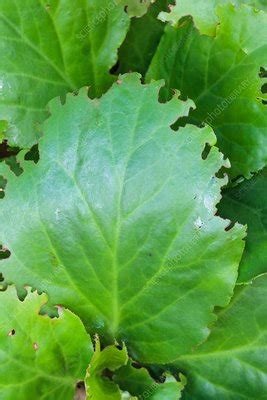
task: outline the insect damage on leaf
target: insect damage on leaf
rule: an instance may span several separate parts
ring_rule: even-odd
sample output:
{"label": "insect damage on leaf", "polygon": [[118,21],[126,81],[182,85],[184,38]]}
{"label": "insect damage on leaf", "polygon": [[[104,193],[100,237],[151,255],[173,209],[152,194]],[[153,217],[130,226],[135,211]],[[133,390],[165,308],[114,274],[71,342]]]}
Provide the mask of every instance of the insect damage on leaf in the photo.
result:
{"label": "insect damage on leaf", "polygon": [[0,31],[1,35],[0,46],[1,55],[0,64],[0,134],[9,140],[10,145],[29,147],[36,143],[42,133],[41,124],[48,115],[46,106],[49,101],[56,96],[64,97],[67,92],[71,91],[75,92],[81,87],[86,85],[91,86],[90,92],[92,96],[99,96],[109,87],[116,78],[109,73],[110,68],[117,62],[117,50],[124,39],[130,22],[129,16],[125,13],[122,1],[111,0],[92,0],[88,1],[80,0],[54,0],[49,3],[33,0],[28,1],[26,6],[24,0],[13,0],[8,2],[2,1],[0,5]]}
{"label": "insect damage on leaf", "polygon": [[218,320],[212,330],[208,340],[192,352],[179,359],[175,362],[176,369],[184,371],[188,378],[188,384],[185,388],[185,398],[204,400],[222,399],[227,398],[232,400],[253,399],[264,398],[267,388],[267,366],[266,362],[267,354],[266,348],[267,338],[267,275],[263,274],[248,284],[237,286],[234,297],[228,307],[219,311]]}
{"label": "insect damage on leaf", "polygon": [[159,18],[163,21],[168,21],[177,26],[182,25],[183,21],[183,17],[190,16],[194,19],[195,24],[200,33],[212,36],[216,36],[216,28],[219,22],[220,22],[217,11],[219,7],[228,4],[232,4],[236,6],[239,6],[243,4],[247,4],[254,7],[255,9],[267,11],[267,6],[264,1],[258,0],[187,0],[180,0],[173,6],[171,6],[169,13],[163,12],[160,13]]}
{"label": "insect damage on leaf", "polygon": [[[23,302],[19,300],[14,287],[10,287],[5,291],[0,293],[0,318],[1,322],[0,331],[0,339],[2,370],[0,376],[0,397],[4,399],[27,399],[31,395],[33,399],[46,398],[53,400],[73,400],[76,382],[84,378],[85,370],[93,352],[91,340],[78,317],[66,309],[59,318],[51,318],[46,315],[39,314],[42,305],[47,301],[47,297],[28,290],[26,297]],[[75,332],[75,336],[69,337],[69,332]]]}
{"label": "insect damage on leaf", "polygon": [[233,221],[248,225],[248,234],[244,253],[240,265],[238,282],[249,282],[253,278],[267,272],[267,208],[266,204],[267,194],[267,170],[266,168],[249,180],[245,181],[233,188],[229,188],[224,191],[222,200],[219,205],[219,213],[223,218],[227,218]]}
{"label": "insect damage on leaf", "polygon": [[[166,363],[200,343],[208,336],[209,326],[215,317],[212,311],[215,306],[225,306],[229,301],[236,281],[238,264],[243,250],[244,227],[237,225],[226,232],[228,222],[216,216],[216,205],[221,198],[220,189],[227,182],[215,175],[226,162],[215,146],[216,138],[209,126],[203,129],[189,125],[174,132],[170,127],[179,117],[187,115],[193,104],[190,100],[184,102],[175,97],[169,103],[160,103],[157,97],[163,82],[155,82],[142,86],[138,73],[120,76],[121,84],[116,84],[100,99],[92,100],[88,98],[86,89],[80,91],[78,96],[68,95],[64,106],[58,98],[50,103],[51,116],[44,125],[45,134],[40,143],[40,160],[38,164],[23,162],[24,173],[20,176],[10,175],[6,189],[6,195],[0,204],[0,241],[11,251],[11,256],[0,264],[6,282],[13,282],[20,286],[27,284],[47,293],[52,304],[61,304],[79,315],[91,333],[97,332],[105,342],[124,341],[133,357],[144,362]],[[201,157],[207,142],[211,148],[205,160]],[[194,224],[201,220],[201,226]]]}
{"label": "insect damage on leaf", "polygon": [[[196,19],[185,18],[180,26],[167,25],[146,77],[148,82],[152,79],[163,79],[167,82],[162,95],[163,99],[168,98],[173,88],[179,89],[184,97],[192,98],[196,104],[196,109],[191,112],[189,117],[183,120],[183,124],[191,122],[199,126],[206,124],[211,125],[217,135],[219,148],[230,160],[232,166],[229,173],[232,178],[243,176],[250,179],[252,173],[261,169],[266,165],[267,153],[267,137],[266,133],[267,125],[266,93],[262,91],[266,78],[261,76],[260,72],[267,62],[267,13],[246,6],[234,7],[231,3],[217,8],[216,14],[220,22],[216,25],[216,33],[213,38],[202,34],[195,27]],[[192,8],[197,9],[197,5],[190,2]]]}

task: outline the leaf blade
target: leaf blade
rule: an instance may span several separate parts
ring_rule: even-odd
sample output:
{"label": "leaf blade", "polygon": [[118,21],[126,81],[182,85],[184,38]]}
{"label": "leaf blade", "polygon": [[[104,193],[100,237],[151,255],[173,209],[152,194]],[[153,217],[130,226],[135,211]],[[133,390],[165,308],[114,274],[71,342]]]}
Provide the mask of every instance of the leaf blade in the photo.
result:
{"label": "leaf blade", "polygon": [[[9,287],[5,292],[1,292],[1,305],[0,309],[1,321],[0,339],[1,343],[1,380],[0,396],[8,400],[19,395],[19,400],[26,400],[30,393],[37,398],[51,399],[73,399],[76,383],[83,379],[87,364],[93,352],[90,336],[86,332],[79,318],[65,309],[58,318],[50,318],[39,314],[40,309],[47,299],[45,295],[38,296],[37,292],[27,294],[26,299],[22,302],[18,299],[15,287]],[[75,339],[69,336],[70,330],[75,331]]]}
{"label": "leaf blade", "polygon": [[266,324],[266,301],[267,277],[265,273],[249,284],[237,287],[235,295],[229,306],[218,314],[218,320],[207,342],[198,348],[194,354],[186,356],[177,362],[177,366],[188,372],[188,383],[185,398],[191,398],[195,396],[200,399],[224,398],[235,399],[265,397],[266,389]]}
{"label": "leaf blade", "polygon": [[[51,118],[46,122],[45,135],[40,144],[40,160],[37,166],[27,162],[23,163],[24,173],[18,177],[10,174],[0,212],[8,215],[1,229],[1,240],[11,253],[11,257],[0,264],[5,280],[22,286],[27,282],[48,294],[52,304],[63,304],[79,315],[92,335],[98,333],[105,343],[114,343],[114,338],[125,343],[131,355],[142,361],[164,363],[173,359],[173,342],[179,354],[205,339],[208,334],[207,327],[214,318],[212,310],[215,305],[225,306],[230,299],[237,275],[237,268],[243,249],[244,228],[238,225],[229,231],[225,230],[227,222],[215,216],[217,204],[221,197],[219,188],[227,182],[214,175],[226,162],[214,146],[216,138],[209,127],[201,130],[191,125],[175,133],[169,127],[180,115],[186,115],[193,105],[191,101],[183,102],[176,97],[166,104],[158,103],[158,94],[162,82],[142,86],[136,73],[121,77],[120,82],[99,100],[89,100],[85,90],[77,96],[69,96],[63,107],[57,98],[51,104]],[[207,142],[212,148],[204,161],[201,156]],[[5,209],[17,210],[16,214],[5,213]],[[14,205],[20,200],[20,209]],[[190,187],[187,182],[193,177]]]}
{"label": "leaf blade", "polygon": [[[251,178],[251,173],[263,168],[266,163],[265,145],[266,137],[266,104],[262,101],[266,95],[261,90],[265,80],[259,76],[260,68],[266,64],[266,21],[267,15],[263,11],[259,12],[250,7],[244,6],[237,8],[231,5],[219,8],[218,14],[220,23],[217,27],[215,38],[199,34],[192,21],[186,20],[180,28],[167,26],[147,75],[147,80],[164,78],[166,82],[166,88],[163,94],[163,99],[169,98],[172,89],[179,89],[183,96],[192,98],[196,104],[196,109],[190,113],[189,121],[199,126],[205,123],[213,127],[218,139],[218,146],[230,160],[232,167],[229,174],[234,178],[241,175],[247,178]],[[256,27],[260,30],[252,34]]]}

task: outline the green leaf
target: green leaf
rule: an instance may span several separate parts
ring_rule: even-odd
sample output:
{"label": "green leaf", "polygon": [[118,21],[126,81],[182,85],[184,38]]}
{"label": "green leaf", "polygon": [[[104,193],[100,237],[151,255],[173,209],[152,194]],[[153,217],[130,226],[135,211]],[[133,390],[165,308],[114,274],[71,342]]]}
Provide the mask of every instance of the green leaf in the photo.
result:
{"label": "green leaf", "polygon": [[120,73],[126,73],[130,71],[138,71],[144,75],[147,71],[149,65],[156,50],[164,30],[164,26],[163,22],[159,21],[157,17],[160,11],[167,10],[167,7],[170,2],[169,0],[156,0],[150,7],[145,15],[141,18],[132,18],[130,28],[125,39],[125,40],[119,50],[119,61],[120,65],[119,69]]}
{"label": "green leaf", "polygon": [[129,359],[125,345],[121,348],[114,345],[108,346],[101,351],[99,338],[96,337],[95,352],[88,367],[85,382],[87,395],[87,399],[98,400],[108,399],[117,400],[132,399],[165,400],[178,400],[181,396],[181,391],[184,386],[181,382],[177,382],[174,377],[169,374],[165,374],[160,377],[160,381],[156,382],[149,374],[145,368],[134,368],[131,361]]}
{"label": "green leaf", "polygon": [[[109,69],[116,63],[118,48],[124,39],[129,25],[129,18],[125,12],[123,4],[114,0],[38,0],[29,0],[26,5],[24,0],[1,1],[0,10],[0,33],[1,37],[0,48],[1,55],[0,64],[0,129],[5,135],[11,144],[23,147],[31,147],[41,135],[40,125],[48,114],[46,107],[49,100],[56,96],[63,96],[70,91],[75,91],[81,87],[87,85],[91,86],[90,93],[98,96],[110,86],[114,79],[109,73]],[[9,121],[8,129],[1,128],[3,121]]]}
{"label": "green leaf", "polygon": [[[73,400],[76,384],[84,378],[85,371],[93,352],[91,340],[78,317],[67,310],[61,311],[58,319],[39,315],[40,308],[47,300],[46,295],[38,295],[37,292],[31,293],[29,291],[23,302],[18,299],[15,287],[10,287],[4,292],[0,292],[0,366],[0,398],[7,400],[17,399],[22,400],[36,399],[59,400]],[[72,331],[75,335],[69,335]]]}
{"label": "green leaf", "polygon": [[188,96],[195,101],[196,109],[190,113],[190,121],[198,125],[205,123],[212,126],[217,136],[219,148],[230,160],[232,167],[230,173],[232,177],[240,175],[250,177],[251,173],[265,167],[267,160],[267,109],[261,100],[267,96],[261,92],[261,87],[267,79],[259,77],[260,68],[267,64],[267,13],[257,12],[249,7],[243,7],[236,9],[232,6],[225,6],[219,11],[220,21],[215,39],[200,34],[188,19],[181,28],[167,27],[147,75],[147,80],[164,78],[166,82],[166,87],[162,97],[167,98],[173,88],[179,89],[184,97]]}
{"label": "green leaf", "polygon": [[[237,270],[244,244],[243,240],[245,229],[238,225],[226,232],[228,222],[216,216],[216,205],[221,198],[220,189],[227,181],[214,175],[226,162],[214,145],[216,140],[210,128],[201,129],[189,125],[175,133],[170,127],[178,117],[186,116],[193,105],[191,101],[184,102],[175,97],[166,104],[157,102],[162,81],[142,86],[139,74],[124,75],[101,99],[90,100],[85,89],[77,96],[69,95],[63,106],[58,99],[52,101],[50,107],[52,116],[44,123],[45,134],[40,143],[40,162],[36,165],[28,161],[23,163],[24,173],[17,178],[8,169],[1,174],[9,174],[4,199],[0,201],[0,242],[12,252],[10,258],[0,263],[0,269],[7,281],[22,286],[26,283],[47,293],[52,304],[61,304],[79,315],[90,332],[99,334],[104,344],[125,341],[130,354],[141,362],[154,363],[166,363],[205,339],[209,333],[207,327],[215,318],[212,312],[214,305],[225,306],[230,299],[237,275]],[[212,147],[205,160],[201,155],[207,143]]]}
{"label": "green leaf", "polygon": [[208,340],[193,353],[180,358],[176,363],[177,368],[185,372],[188,378],[184,399],[213,400],[223,400],[266,399],[267,386],[267,276],[266,274],[258,278],[248,285],[239,286],[231,303],[226,309],[219,311],[218,320]]}
{"label": "green leaf", "polygon": [[193,17],[195,25],[199,31],[203,34],[211,35],[211,36],[216,34],[216,27],[219,21],[217,13],[218,7],[227,4],[233,4],[237,6],[244,4],[250,5],[257,9],[267,11],[267,5],[266,0],[204,0],[181,0],[173,6],[170,13],[162,12],[159,17],[163,21],[169,21],[177,26],[183,21],[180,21],[182,18],[189,15]]}
{"label": "green leaf", "polygon": [[174,377],[168,374],[164,374],[161,378],[159,382],[157,382],[149,375],[148,371],[144,368],[135,368],[132,364],[130,360],[127,365],[121,368],[115,373],[114,380],[116,382],[119,384],[120,388],[126,390],[140,399],[157,400],[176,400],[180,399],[181,395],[181,391],[184,386],[181,382],[176,381]]}
{"label": "green leaf", "polygon": [[128,356],[127,351],[125,345],[120,349],[114,345],[106,347],[101,351],[99,339],[97,337],[95,347],[95,352],[92,358],[89,366],[87,370],[85,381],[87,397],[87,400],[104,400],[121,400],[122,396],[119,388],[116,384],[106,377],[103,376],[104,371],[107,369],[113,372],[126,364],[128,360]]}
{"label": "green leaf", "polygon": [[246,181],[234,188],[228,189],[224,192],[223,198],[218,208],[220,215],[233,221],[248,225],[248,235],[244,252],[240,267],[239,282],[246,282],[263,273],[267,272],[267,206],[266,202],[267,196],[267,169],[265,169],[248,181]]}

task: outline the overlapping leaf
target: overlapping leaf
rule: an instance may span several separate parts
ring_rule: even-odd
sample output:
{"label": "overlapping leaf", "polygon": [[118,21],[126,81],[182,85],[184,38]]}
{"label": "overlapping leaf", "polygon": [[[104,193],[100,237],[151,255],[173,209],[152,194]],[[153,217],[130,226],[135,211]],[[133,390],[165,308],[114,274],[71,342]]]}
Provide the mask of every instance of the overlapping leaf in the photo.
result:
{"label": "overlapping leaf", "polygon": [[18,299],[15,287],[10,287],[4,292],[0,292],[0,398],[6,400],[16,399],[21,400],[35,399],[54,400],[73,400],[77,382],[84,378],[85,372],[93,352],[90,338],[79,319],[68,310],[64,310],[58,318],[50,318],[39,314],[41,306],[48,300],[44,294],[40,296],[36,293],[29,293],[23,302]]}
{"label": "overlapping leaf", "polygon": [[[40,123],[47,117],[46,105],[49,100],[56,96],[63,96],[67,92],[76,90],[85,85],[91,85],[91,95],[99,95],[108,88],[114,79],[109,73],[109,69],[116,63],[117,50],[124,39],[129,25],[129,18],[124,11],[124,5],[122,1],[98,0],[48,0],[30,0],[26,2],[22,0],[1,1],[0,8],[0,71],[0,126],[2,134],[9,139],[10,143],[24,147],[28,147],[35,143],[40,135]],[[8,128],[3,122],[8,120]],[[132,7],[135,2],[129,3]]]}
{"label": "overlapping leaf", "polygon": [[260,68],[267,65],[267,13],[256,11],[250,7],[235,8],[231,4],[220,8],[218,12],[220,23],[217,27],[215,38],[200,35],[190,20],[184,21],[183,26],[179,28],[168,26],[163,36],[147,76],[147,80],[165,78],[167,85],[163,96],[167,98],[173,88],[179,89],[183,96],[188,96],[196,102],[196,109],[190,115],[190,120],[197,124],[207,123],[213,127],[217,136],[219,146],[223,153],[230,158],[232,167],[231,176],[243,175],[250,178],[252,172],[261,169],[267,163],[267,107],[261,100],[267,96],[260,91],[265,80],[259,76]]}
{"label": "overlapping leaf", "polygon": [[243,183],[234,188],[226,190],[222,200],[218,207],[220,215],[226,218],[248,225],[248,233],[245,250],[243,256],[240,266],[239,281],[244,282],[248,281],[260,274],[267,272],[267,170],[265,169],[250,180]]}
{"label": "overlapping leaf", "polygon": [[156,0],[150,7],[145,15],[141,18],[133,18],[131,22],[130,28],[125,40],[119,50],[119,71],[122,73],[126,73],[132,71],[136,71],[145,74],[152,59],[164,30],[164,24],[157,17],[160,11],[167,10],[167,6],[171,2],[167,0]]}
{"label": "overlapping leaf", "polygon": [[[243,247],[244,228],[237,225],[226,232],[227,222],[214,215],[220,196],[220,188],[226,181],[214,175],[226,162],[215,146],[215,137],[210,128],[201,129],[190,125],[175,132],[169,127],[179,117],[185,116],[193,105],[191,101],[183,102],[176,97],[164,104],[158,102],[158,92],[163,82],[141,85],[138,74],[124,75],[100,100],[89,100],[85,89],[77,96],[69,95],[64,106],[57,98],[50,105],[52,115],[45,124],[45,134],[40,144],[40,162],[36,165],[25,161],[23,165],[24,173],[18,177],[9,173],[5,197],[0,203],[0,241],[12,252],[9,259],[1,261],[0,268],[7,282],[14,282],[18,285],[28,284],[48,293],[51,303],[64,305],[79,315],[92,333],[98,332],[105,342],[124,341],[131,355],[143,362],[166,363],[187,351],[207,337],[209,324],[215,319],[212,312],[214,305],[224,306],[228,303],[237,277],[237,270]],[[201,155],[207,144],[212,147],[205,160]]]}
{"label": "overlapping leaf", "polygon": [[159,382],[157,382],[149,375],[148,371],[144,368],[135,368],[132,364],[130,360],[127,365],[119,369],[115,374],[114,379],[119,385],[122,389],[126,390],[137,397],[138,399],[157,400],[179,400],[181,396],[181,392],[184,386],[182,382],[176,381],[174,377],[168,374],[165,374],[160,377]]}
{"label": "overlapping leaf", "polygon": [[253,283],[237,287],[236,294],[228,308],[219,312],[218,321],[206,343],[199,347],[197,351],[181,358],[176,363],[177,369],[185,371],[188,381],[186,386],[184,399],[215,400],[267,399],[267,385],[267,274],[255,279]]}
{"label": "overlapping leaf", "polygon": [[127,350],[125,346],[121,349],[120,349],[114,345],[108,346],[101,351],[99,339],[97,339],[95,346],[95,351],[87,371],[85,382],[87,396],[87,400],[122,400],[122,395],[120,390],[118,386],[108,378],[103,376],[106,369],[112,372],[127,364],[128,358]]}
{"label": "overlapping leaf", "polygon": [[196,26],[202,34],[215,35],[216,33],[216,27],[219,21],[217,13],[218,6],[228,4],[233,4],[237,6],[244,4],[255,7],[257,9],[267,11],[267,4],[265,0],[196,0],[178,0],[173,8],[170,13],[162,12],[159,17],[164,21],[169,21],[175,25],[179,25],[179,21],[184,17],[189,15],[193,17]]}

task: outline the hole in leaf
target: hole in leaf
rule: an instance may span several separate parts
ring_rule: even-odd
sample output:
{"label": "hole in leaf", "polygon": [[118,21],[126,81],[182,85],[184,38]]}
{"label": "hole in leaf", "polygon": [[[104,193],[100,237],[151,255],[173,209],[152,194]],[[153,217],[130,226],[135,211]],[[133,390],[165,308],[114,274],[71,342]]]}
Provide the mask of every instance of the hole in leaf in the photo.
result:
{"label": "hole in leaf", "polygon": [[85,385],[83,381],[79,381],[76,385],[76,390],[74,400],[85,400],[86,398],[86,394]]}
{"label": "hole in leaf", "polygon": [[267,77],[267,70],[263,67],[260,68],[259,76],[262,78]]}
{"label": "hole in leaf", "polygon": [[0,260],[9,258],[11,254],[11,252],[6,248],[2,246],[0,246]]}
{"label": "hole in leaf", "polygon": [[85,385],[83,381],[79,381],[76,385],[77,390],[78,389],[82,389],[85,388]]}
{"label": "hole in leaf", "polygon": [[142,367],[138,362],[134,361],[133,360],[132,365],[133,367],[137,369],[141,369]]}
{"label": "hole in leaf", "polygon": [[202,156],[201,154],[203,160],[206,160],[210,152],[211,148],[211,146],[207,143],[206,143],[204,148],[202,152]]}
{"label": "hole in leaf", "polygon": [[0,199],[4,198],[5,194],[4,190],[7,182],[2,175],[1,177],[0,175]]}
{"label": "hole in leaf", "polygon": [[19,151],[20,149],[17,147],[10,147],[7,140],[4,140],[0,145],[0,156],[1,160],[3,158],[11,157],[9,156],[16,155]]}
{"label": "hole in leaf", "polygon": [[235,223],[234,221],[229,221],[228,225],[225,227],[225,231],[228,231],[232,229]]}
{"label": "hole in leaf", "polygon": [[160,383],[164,383],[166,380],[166,375],[164,374],[160,376],[158,380]]}
{"label": "hole in leaf", "polygon": [[40,157],[39,154],[39,149],[37,144],[36,144],[27,152],[24,158],[28,161],[33,161],[35,164],[38,163]]}

